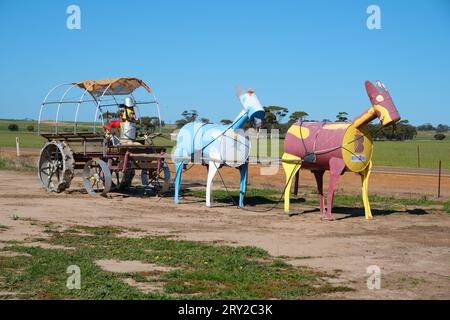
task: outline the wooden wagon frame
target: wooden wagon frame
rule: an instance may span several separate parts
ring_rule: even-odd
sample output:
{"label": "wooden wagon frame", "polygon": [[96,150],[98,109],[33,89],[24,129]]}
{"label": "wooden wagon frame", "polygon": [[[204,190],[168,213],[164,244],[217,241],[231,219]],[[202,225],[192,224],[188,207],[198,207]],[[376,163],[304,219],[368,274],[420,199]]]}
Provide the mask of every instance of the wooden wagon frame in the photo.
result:
{"label": "wooden wagon frame", "polygon": [[[41,151],[38,166],[38,177],[43,187],[50,192],[61,192],[69,188],[76,170],[81,169],[84,187],[90,195],[106,195],[110,190],[117,189],[123,191],[130,187],[136,170],[141,170],[141,179],[145,189],[159,195],[169,190],[170,171],[165,159],[170,157],[165,153],[168,146],[154,146],[153,140],[162,134],[162,124],[159,104],[154,93],[146,83],[136,78],[114,78],[99,80],[87,80],[80,82],[58,84],[49,91],[42,102],[39,114],[38,127],[38,134],[47,140]],[[122,106],[119,101],[119,96],[128,96],[133,98],[141,126],[140,107],[144,105],[156,105],[157,115],[156,122],[158,128],[151,132],[145,132],[143,137],[122,143],[119,139],[111,140],[111,136],[106,133],[104,128],[109,120],[104,118],[103,109],[109,107],[117,107],[117,111]],[[92,131],[80,130],[78,117],[80,108],[84,104],[92,104],[95,108],[95,114],[93,122]],[[61,107],[68,105],[76,105],[75,117],[70,130],[61,128],[60,117]],[[56,107],[56,115],[55,120],[51,122],[51,130],[43,131],[43,112],[46,107]],[[146,101],[136,101],[133,94],[138,88],[143,88],[152,98]],[[78,88],[83,90],[77,99],[67,99],[68,94],[73,90]],[[60,97],[55,100],[49,99],[57,89],[65,89]],[[116,179],[113,183],[113,175]]]}

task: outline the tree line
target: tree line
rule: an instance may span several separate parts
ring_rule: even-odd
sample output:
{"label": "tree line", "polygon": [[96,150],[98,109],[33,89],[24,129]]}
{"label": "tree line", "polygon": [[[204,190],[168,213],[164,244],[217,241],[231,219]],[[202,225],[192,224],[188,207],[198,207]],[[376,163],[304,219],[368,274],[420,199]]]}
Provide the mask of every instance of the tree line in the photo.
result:
{"label": "tree line", "polygon": [[[410,124],[408,120],[401,120],[395,124],[382,128],[380,124],[369,124],[368,127],[372,135],[375,140],[385,140],[398,141],[411,140],[417,136],[418,131],[436,131],[435,140],[442,140],[446,137],[444,133],[450,130],[449,126],[444,124],[440,124],[435,127],[430,124],[421,125],[416,127]],[[281,136],[284,136],[291,125],[297,121],[310,122],[318,121],[308,119],[309,114],[304,111],[295,111],[289,114],[289,108],[278,106],[264,106],[265,116],[262,122],[262,128],[270,130],[275,129],[279,130]],[[182,111],[182,117],[175,122],[177,127],[180,128],[184,125],[190,122],[197,121],[204,123],[211,123],[208,118],[200,117],[196,109]],[[341,122],[350,122],[349,114],[343,110],[337,113],[334,121]],[[224,125],[230,125],[234,122],[229,119],[223,119],[219,122]],[[250,128],[250,124],[246,122],[244,129]],[[329,119],[323,119],[322,122],[333,122]]]}

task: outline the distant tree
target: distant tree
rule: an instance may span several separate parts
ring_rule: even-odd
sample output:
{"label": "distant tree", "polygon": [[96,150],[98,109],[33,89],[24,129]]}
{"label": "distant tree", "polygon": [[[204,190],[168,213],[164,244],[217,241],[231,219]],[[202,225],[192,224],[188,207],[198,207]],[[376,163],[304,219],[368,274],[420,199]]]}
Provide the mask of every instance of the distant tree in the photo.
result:
{"label": "distant tree", "polygon": [[392,138],[396,140],[402,140],[400,141],[406,140],[410,140],[414,139],[417,135],[417,130],[414,126],[410,125],[408,120],[402,120],[393,125],[393,129],[394,133]]}
{"label": "distant tree", "polygon": [[211,123],[209,122],[211,121],[207,118],[204,117],[200,119],[201,122],[205,124]]}
{"label": "distant tree", "polygon": [[266,112],[269,111],[275,115],[277,124],[278,123],[281,123],[284,118],[288,113],[289,112],[288,108],[283,107],[279,106],[268,106],[263,108]]}
{"label": "distant tree", "polygon": [[197,110],[193,109],[194,110],[187,111],[183,111],[182,115],[186,120],[187,122],[191,122],[196,121],[198,117],[198,113]]}
{"label": "distant tree", "polygon": [[26,127],[27,131],[33,132],[34,130],[34,126],[33,125],[29,125]]}
{"label": "distant tree", "polygon": [[19,131],[19,129],[18,125],[13,123],[14,124],[9,124],[8,126],[8,130],[11,131]]}
{"label": "distant tree", "polygon": [[264,117],[262,121],[262,128],[271,130],[272,128],[276,128],[276,127],[278,123],[276,115],[269,109],[265,109],[268,107],[264,107],[265,113]]}
{"label": "distant tree", "polygon": [[340,122],[348,122],[348,120],[349,120],[347,116],[348,116],[348,113],[346,112],[339,112],[336,116],[337,121]]}
{"label": "distant tree", "polygon": [[432,124],[428,123],[422,125],[419,125],[417,128],[418,131],[434,131],[435,129]]}
{"label": "distant tree", "polygon": [[414,126],[410,125],[408,120],[401,120],[397,124],[385,127],[383,127],[379,124],[368,124],[368,128],[371,133],[372,138],[376,140],[395,140],[400,141],[407,140],[411,140],[415,138],[417,134],[417,130]]}
{"label": "distant tree", "polygon": [[114,112],[107,111],[99,115],[99,119],[103,119],[102,118],[105,120],[110,119],[116,119],[121,117],[121,113],[120,111]]}
{"label": "distant tree", "polygon": [[147,131],[154,132],[157,126],[158,128],[159,124],[159,118],[155,116],[152,117],[144,116],[140,118],[140,123],[142,123],[142,128]]}
{"label": "distant tree", "polygon": [[440,133],[444,132],[448,132],[450,128],[448,125],[443,124],[439,124],[436,128],[436,132]]}
{"label": "distant tree", "polygon": [[233,121],[228,119],[223,119],[219,122],[224,125],[228,125],[233,123]]}
{"label": "distant tree", "polygon": [[296,111],[292,113],[289,118],[289,123],[293,123],[298,120],[302,121],[306,120],[305,119],[308,115],[308,113],[303,111]]}
{"label": "distant tree", "polygon": [[435,140],[443,140],[447,137],[445,136],[447,135],[440,133],[434,135]]}
{"label": "distant tree", "polygon": [[327,119],[323,119],[322,122],[333,122],[331,120]]}
{"label": "distant tree", "polygon": [[176,121],[176,124],[178,128],[179,128],[190,122],[194,122],[198,117],[198,112],[195,110],[186,110],[181,113],[183,118]]}

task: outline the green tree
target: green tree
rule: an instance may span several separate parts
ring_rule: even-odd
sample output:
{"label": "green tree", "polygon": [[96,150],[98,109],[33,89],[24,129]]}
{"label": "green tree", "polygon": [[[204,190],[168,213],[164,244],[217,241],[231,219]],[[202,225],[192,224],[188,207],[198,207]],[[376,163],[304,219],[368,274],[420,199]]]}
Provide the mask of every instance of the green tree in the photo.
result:
{"label": "green tree", "polygon": [[449,131],[450,127],[447,125],[443,124],[439,124],[438,126],[437,124],[436,131],[436,132],[440,133]]}
{"label": "green tree", "polygon": [[121,117],[121,113],[120,111],[114,112],[107,111],[99,115],[99,119],[103,119],[102,118],[106,121],[108,119],[116,119]]}
{"label": "green tree", "polygon": [[8,130],[11,131],[19,131],[19,129],[18,125],[13,123],[14,124],[9,124],[8,126]]}
{"label": "green tree", "polygon": [[432,131],[436,130],[433,125],[429,123],[424,123],[426,124],[421,125],[420,124],[417,128],[418,131]]}
{"label": "green tree", "polygon": [[203,119],[202,117],[200,121],[205,124],[211,123],[209,122],[211,121],[207,118],[203,117]]}
{"label": "green tree", "polygon": [[289,118],[289,123],[293,123],[297,121],[297,120],[304,121],[305,119],[308,115],[308,113],[303,111],[296,111],[292,113]]}
{"label": "green tree", "polygon": [[267,107],[264,107],[265,113],[264,117],[261,124],[262,128],[269,129],[269,130],[275,128],[277,128],[276,127],[278,123],[276,115]]}
{"label": "green tree", "polygon": [[447,135],[440,133],[434,135],[435,140],[443,140],[447,137],[445,136]]}
{"label": "green tree", "polygon": [[266,112],[269,111],[275,115],[276,119],[276,123],[281,123],[284,118],[288,113],[288,108],[283,107],[279,106],[268,106],[263,108]]}
{"label": "green tree", "polygon": [[233,121],[228,119],[223,119],[219,122],[224,125],[228,125],[233,123]]}
{"label": "green tree", "polygon": [[348,120],[349,120],[347,116],[348,116],[348,113],[346,112],[341,112],[343,111],[339,112],[336,116],[337,121],[340,122],[348,122]]}
{"label": "green tree", "polygon": [[410,140],[414,139],[417,135],[417,130],[414,126],[410,125],[408,120],[402,120],[395,124],[383,128],[380,124],[368,124],[369,131],[370,131],[373,139],[378,140],[395,140],[399,141]]}
{"label": "green tree", "polygon": [[194,122],[198,117],[198,112],[195,110],[186,110],[181,113],[183,118],[176,121],[176,124],[178,128],[179,128],[190,122]]}
{"label": "green tree", "polygon": [[155,130],[159,125],[159,118],[155,116],[150,117],[148,116],[144,116],[140,118],[140,123],[142,124],[142,128],[146,131],[154,132]]}

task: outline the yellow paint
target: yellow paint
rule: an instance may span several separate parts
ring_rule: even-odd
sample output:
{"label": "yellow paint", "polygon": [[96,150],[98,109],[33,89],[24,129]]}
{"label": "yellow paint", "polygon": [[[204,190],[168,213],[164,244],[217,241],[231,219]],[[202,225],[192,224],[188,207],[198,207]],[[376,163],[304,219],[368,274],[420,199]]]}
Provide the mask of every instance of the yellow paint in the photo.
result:
{"label": "yellow paint", "polygon": [[331,124],[326,124],[322,127],[325,129],[343,129],[347,128],[350,124],[338,123],[335,123]]}
{"label": "yellow paint", "polygon": [[134,108],[132,107],[126,107],[125,105],[122,115],[122,120],[127,121],[131,119],[135,115]]}
{"label": "yellow paint", "polygon": [[[288,153],[284,153],[282,157],[282,165],[285,172],[286,178],[286,185],[284,193],[284,211],[289,214],[290,200],[290,194],[292,183],[294,177],[297,172],[301,167],[302,158]],[[283,162],[287,160],[290,162]]]}
{"label": "yellow paint", "polygon": [[[372,138],[369,131],[366,126],[358,128],[352,123],[347,129],[344,135],[342,142],[342,153],[343,159],[348,169],[353,172],[362,172],[368,165],[371,160],[373,152],[373,145]],[[357,152],[357,147],[359,142],[362,142],[364,147],[362,152]]]}
{"label": "yellow paint", "polygon": [[374,105],[373,108],[374,109],[379,112],[381,116],[380,117],[382,125],[386,125],[392,122],[393,121],[387,109],[380,105]]}
{"label": "yellow paint", "polygon": [[384,97],[382,95],[378,95],[376,98],[377,102],[380,102],[384,101]]}
{"label": "yellow paint", "polygon": [[362,190],[362,198],[364,205],[365,212],[365,216],[367,220],[372,219],[372,215],[369,201],[368,192],[368,182],[372,167],[372,161],[370,161],[367,167],[361,172]]}
{"label": "yellow paint", "polygon": [[362,124],[366,122],[373,117],[375,113],[375,109],[374,108],[370,108],[362,115],[353,122],[354,126],[357,127],[361,126]]}
{"label": "yellow paint", "polygon": [[293,125],[289,128],[288,133],[291,134],[300,139],[306,139],[309,135],[309,130],[308,128],[296,125]]}

